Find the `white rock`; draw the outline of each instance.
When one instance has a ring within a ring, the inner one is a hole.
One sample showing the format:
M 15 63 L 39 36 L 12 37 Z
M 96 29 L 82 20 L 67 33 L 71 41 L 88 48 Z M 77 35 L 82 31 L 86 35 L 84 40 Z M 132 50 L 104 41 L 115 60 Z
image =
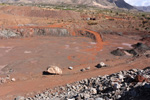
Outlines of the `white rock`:
M 90 70 L 91 68 L 92 67 L 87 67 L 86 70 Z
M 114 91 L 115 90 L 116 90 L 120 88 L 121 87 L 119 83 L 117 83 L 113 84 Z
M 121 97 L 121 95 L 119 95 L 118 94 L 117 99 L 120 99 Z
M 1 83 L 6 83 L 7 82 L 5 78 L 1 78 Z
M 102 98 L 97 98 L 94 100 L 105 100 Z
M 121 74 L 118 75 L 119 79 L 124 79 L 124 76 Z
M 97 94 L 97 90 L 95 88 L 91 88 L 90 90 L 91 94 Z
M 62 70 L 57 66 L 50 66 L 47 70 L 48 73 L 56 75 L 61 75 L 62 74 Z
M 73 67 L 71 66 L 69 67 L 68 68 L 68 69 L 73 70 Z
M 69 100 L 76 100 L 74 98 L 72 99 L 66 99 Z
M 17 80 L 14 78 L 12 78 L 11 81 L 15 82 Z
M 100 62 L 100 66 L 102 67 L 106 67 L 106 64 L 104 62 Z
M 25 98 L 21 96 L 19 96 L 14 99 L 16 100 L 24 100 Z
M 122 83 L 124 80 L 124 76 L 121 74 L 118 75 L 118 76 Z

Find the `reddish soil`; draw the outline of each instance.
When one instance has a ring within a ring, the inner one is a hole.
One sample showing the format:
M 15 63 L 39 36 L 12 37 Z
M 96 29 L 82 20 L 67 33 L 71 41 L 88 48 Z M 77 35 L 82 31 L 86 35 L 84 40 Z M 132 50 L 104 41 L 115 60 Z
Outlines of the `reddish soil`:
M 42 29 L 45 28 L 64 28 L 68 30 L 73 37 L 62 37 L 40 36 L 31 36 L 27 38 L 1 39 L 0 42 L 0 77 L 4 77 L 9 74 L 17 80 L 14 82 L 9 82 L 0 85 L 0 100 L 9 100 L 19 95 L 30 96 L 34 95 L 35 93 L 40 92 L 48 88 L 52 88 L 74 82 L 86 78 L 94 77 L 100 75 L 111 74 L 122 70 L 126 70 L 134 68 L 139 68 L 141 69 L 149 66 L 150 60 L 144 56 L 138 58 L 134 58 L 131 56 L 117 57 L 110 54 L 111 51 L 117 48 L 131 49 L 131 45 L 137 43 L 141 37 L 137 34 L 126 34 L 123 36 L 112 34 L 103 34 L 103 40 L 99 33 L 103 32 L 107 30 L 124 33 L 128 32 L 138 32 L 132 28 L 128 28 L 129 22 L 115 17 L 115 21 L 105 20 L 99 19 L 97 20 L 99 24 L 94 26 L 88 26 L 86 21 L 81 20 L 80 14 L 73 11 L 65 11 L 45 10 L 35 7 L 27 7 L 9 6 L 5 6 L 0 8 L 0 12 L 2 16 L 0 18 L 0 24 L 2 28 L 13 29 L 13 30 L 26 29 L 28 30 L 36 28 Z M 56 65 L 63 69 L 63 74 L 59 76 L 49 75 L 45 75 L 41 74 L 47 69 L 48 65 Z M 85 32 L 84 36 L 86 36 L 86 32 L 88 32 L 93 35 L 94 35 L 95 39 L 83 37 L 77 33 L 81 31 Z M 111 67 L 109 67 L 98 69 L 95 66 L 100 62 L 104 62 Z M 79 71 L 83 68 L 88 68 L 90 65 L 91 69 L 87 71 L 83 72 Z M 72 71 L 67 68 L 72 65 L 74 68 Z M 14 72 L 9 72 L 11 68 Z M 52 25 L 48 23 L 52 21 Z M 118 26 L 122 24 L 124 26 Z M 22 24 L 23 26 L 19 25 Z M 23 10 L 26 9 L 26 11 Z

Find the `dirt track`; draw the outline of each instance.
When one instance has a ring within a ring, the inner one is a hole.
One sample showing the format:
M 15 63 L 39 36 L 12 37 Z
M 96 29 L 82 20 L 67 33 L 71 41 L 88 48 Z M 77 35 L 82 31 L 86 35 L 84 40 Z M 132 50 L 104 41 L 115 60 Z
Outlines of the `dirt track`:
M 121 70 L 126 70 L 134 68 L 144 68 L 149 66 L 150 60 L 143 56 L 136 59 L 132 58 L 132 56 L 118 57 L 111 55 L 110 52 L 115 49 L 119 47 L 120 48 L 131 49 L 131 45 L 137 43 L 141 37 L 138 35 L 131 34 L 129 35 L 121 36 L 114 34 L 103 34 L 104 42 L 101 37 L 100 33 L 106 30 L 115 30 L 115 32 L 121 31 L 123 33 L 127 32 L 132 29 L 127 28 L 128 23 L 117 18 L 114 22 L 106 20 L 106 22 L 102 20 L 98 20 L 100 24 L 96 26 L 88 26 L 86 21 L 81 20 L 78 13 L 65 11 L 65 13 L 61 13 L 59 17 L 67 18 L 66 22 L 62 21 L 58 23 L 53 16 L 56 16 L 56 14 L 59 14 L 59 11 L 44 11 L 43 15 L 38 15 L 42 10 L 38 8 L 34 8 L 34 11 L 29 11 L 33 8 L 27 7 L 28 11 L 23 13 L 24 7 L 22 7 L 20 12 L 16 6 L 10 7 L 2 7 L 1 10 L 2 17 L 0 17 L 0 24 L 3 25 L 2 29 L 5 28 L 18 31 L 25 30 L 26 36 L 18 38 L 6 39 L 0 39 L 0 71 L 0 76 L 4 77 L 8 74 L 17 79 L 14 83 L 10 81 L 4 84 L 0 85 L 0 89 L 4 91 L 0 91 L 0 99 L 5 100 L 9 100 L 19 95 L 24 95 L 29 96 L 33 94 L 44 90 L 48 88 L 53 88 L 57 86 L 63 85 L 77 81 L 86 78 L 94 77 L 99 75 L 110 74 L 117 72 Z M 47 30 L 61 28 L 68 30 L 68 36 L 62 37 L 51 37 L 50 33 L 43 35 L 37 35 L 35 30 L 38 29 Z M 51 64 L 61 67 L 63 71 L 63 75 L 59 76 L 50 76 L 42 75 L 43 71 Z M 106 68 L 98 69 L 95 66 L 100 62 L 104 62 L 110 66 Z M 48 13 L 46 12 L 51 12 L 49 16 L 52 16 L 49 20 L 42 17 Z M 81 72 L 80 69 L 90 67 L 92 68 L 89 71 Z M 124 27 L 118 29 L 118 22 L 122 24 L 123 22 Z M 72 65 L 74 68 L 72 71 L 67 68 Z M 40 11 L 33 16 L 31 13 L 37 11 L 35 10 Z M 74 14 L 75 17 L 70 16 L 70 14 Z M 54 22 L 51 26 L 49 22 Z M 13 72 L 8 72 L 13 69 Z M 18 24 L 24 24 L 22 26 Z M 21 16 L 23 14 L 26 16 Z M 73 19 L 70 21 L 67 20 Z M 67 14 L 64 16 L 62 15 Z

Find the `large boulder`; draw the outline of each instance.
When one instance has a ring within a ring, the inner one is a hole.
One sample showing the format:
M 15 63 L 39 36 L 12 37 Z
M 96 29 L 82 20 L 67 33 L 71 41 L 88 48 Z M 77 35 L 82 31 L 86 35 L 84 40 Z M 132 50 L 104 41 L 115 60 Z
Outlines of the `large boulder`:
M 47 68 L 47 72 L 50 74 L 55 75 L 61 75 L 62 74 L 62 70 L 57 66 L 51 66 Z

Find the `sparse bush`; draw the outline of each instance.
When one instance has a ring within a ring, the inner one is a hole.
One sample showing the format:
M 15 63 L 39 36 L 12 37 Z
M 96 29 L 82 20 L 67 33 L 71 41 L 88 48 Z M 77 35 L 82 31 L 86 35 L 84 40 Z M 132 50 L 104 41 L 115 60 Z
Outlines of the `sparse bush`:
M 146 15 L 144 14 L 142 14 L 142 17 L 146 17 Z

